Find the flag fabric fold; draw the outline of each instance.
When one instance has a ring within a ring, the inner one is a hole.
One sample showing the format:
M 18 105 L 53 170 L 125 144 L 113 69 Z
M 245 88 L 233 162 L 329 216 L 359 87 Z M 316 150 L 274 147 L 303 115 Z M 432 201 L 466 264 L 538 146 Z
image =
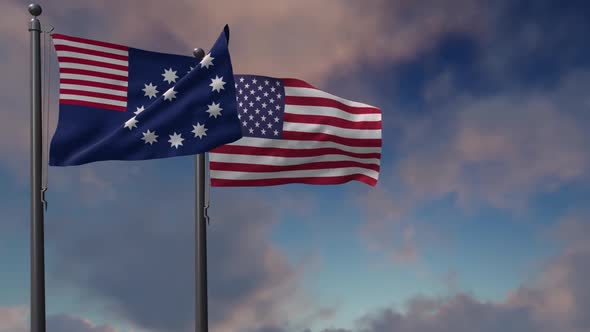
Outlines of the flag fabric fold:
M 209 154 L 211 186 L 267 186 L 297 183 L 323 185 L 344 183 L 355 180 L 375 187 L 379 177 L 382 139 L 381 132 L 382 126 L 381 109 L 372 106 L 338 97 L 318 89 L 306 82 L 296 79 L 284 79 L 252 75 L 235 75 L 238 111 L 243 138 L 232 143 L 213 149 Z
M 58 125 L 50 146 L 50 165 L 55 166 L 79 165 L 102 160 L 139 160 L 164 158 L 202 153 L 221 145 L 233 142 L 242 137 L 237 111 L 235 85 L 228 45 L 230 29 L 226 26 L 208 54 L 200 62 L 193 57 L 147 51 L 125 46 L 57 34 L 52 35 L 58 58 L 60 77 L 60 105 Z

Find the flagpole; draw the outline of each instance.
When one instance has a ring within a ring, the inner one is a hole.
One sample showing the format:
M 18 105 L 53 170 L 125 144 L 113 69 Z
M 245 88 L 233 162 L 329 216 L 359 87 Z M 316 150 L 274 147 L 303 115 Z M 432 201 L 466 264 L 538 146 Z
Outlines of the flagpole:
M 45 332 L 46 328 L 45 297 L 44 256 L 44 217 L 42 201 L 42 118 L 41 61 L 41 47 L 40 43 L 41 25 L 37 17 L 43 12 L 39 4 L 30 4 L 27 9 L 32 16 L 29 27 L 31 46 L 31 128 L 30 134 L 31 140 L 30 169 L 31 201 L 30 209 L 31 217 L 30 230 L 31 234 L 30 255 L 31 259 L 30 274 L 31 287 L 30 310 L 30 324 L 31 332 Z
M 207 250 L 205 204 L 205 183 L 206 179 L 205 174 L 206 164 L 205 157 L 205 153 L 200 153 L 195 156 L 195 260 L 195 332 L 208 332 L 208 307 L 207 284 Z M 204 51 L 199 48 L 193 49 L 193 55 L 200 61 L 205 55 Z

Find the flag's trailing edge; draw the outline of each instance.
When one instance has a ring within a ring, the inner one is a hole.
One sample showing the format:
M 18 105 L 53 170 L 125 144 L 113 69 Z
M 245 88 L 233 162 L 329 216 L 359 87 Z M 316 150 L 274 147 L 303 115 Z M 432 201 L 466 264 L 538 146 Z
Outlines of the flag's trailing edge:
M 50 151 L 50 165 L 57 166 L 79 165 L 102 160 L 140 160 L 162 158 L 203 153 L 221 145 L 233 142 L 242 137 L 237 113 L 235 84 L 228 46 L 229 36 L 229 27 L 225 26 L 223 31 L 207 55 L 200 62 L 193 57 L 147 51 L 115 44 L 56 34 L 52 35 L 58 58 L 60 75 L 60 105 L 58 126 L 52 139 Z
M 240 123 L 244 137 L 238 141 L 216 148 L 209 153 L 211 186 L 267 186 L 296 183 L 323 185 L 344 183 L 357 180 L 375 187 L 379 177 L 382 140 L 382 117 L 380 108 L 338 97 L 318 89 L 306 82 L 296 79 L 285 79 L 251 75 L 235 75 Z

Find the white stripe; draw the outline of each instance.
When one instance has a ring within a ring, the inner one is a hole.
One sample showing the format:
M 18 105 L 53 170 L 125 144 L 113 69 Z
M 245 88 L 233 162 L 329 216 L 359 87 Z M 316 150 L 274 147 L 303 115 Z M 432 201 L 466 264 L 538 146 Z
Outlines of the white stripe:
M 319 106 L 309 106 L 291 105 L 287 104 L 285 107 L 285 113 L 291 114 L 306 115 L 318 115 L 329 116 L 338 118 L 350 121 L 358 122 L 369 121 L 381 121 L 381 114 L 352 114 L 341 110 L 336 108 Z
M 284 178 L 313 177 L 329 177 L 344 176 L 358 174 L 362 174 L 378 180 L 378 172 L 364 168 L 352 167 L 347 168 L 335 168 L 331 169 L 309 170 L 284 171 L 278 172 L 269 172 L 265 173 L 257 172 L 240 172 L 230 171 L 210 170 L 210 175 L 212 179 L 242 180 L 243 179 L 261 179 Z
M 55 45 L 64 45 L 92 50 L 120 55 L 127 56 L 129 52 L 122 50 L 116 49 L 108 47 L 99 46 L 85 43 L 67 40 L 56 38 L 54 38 L 53 41 Z
M 115 85 L 122 86 L 128 86 L 127 81 L 118 80 L 112 79 L 93 76 L 77 74 L 64 73 L 60 73 L 60 79 L 73 79 L 90 81 Z
M 84 96 L 69 94 L 60 94 L 60 100 L 74 100 L 91 102 L 96 103 L 112 105 L 126 107 L 127 104 L 126 101 L 120 101 L 94 97 Z
M 70 68 L 100 72 L 105 73 L 119 75 L 127 77 L 128 76 L 128 72 L 126 71 L 96 66 L 83 64 L 67 62 L 61 62 L 60 64 L 60 68 Z
M 301 150 L 325 148 L 334 148 L 353 153 L 381 153 L 381 147 L 357 147 L 340 144 L 335 142 L 321 141 L 306 141 L 303 143 L 297 140 L 285 140 L 271 139 L 252 137 L 244 137 L 234 142 L 226 145 L 237 146 L 262 147 L 263 148 L 281 148 L 286 149 Z M 214 153 L 210 153 L 211 156 Z
M 57 51 L 58 57 L 70 57 L 96 61 L 125 66 L 128 66 L 128 60 L 122 60 L 99 56 L 76 52 L 64 51 Z M 60 61 L 60 65 L 61 63 L 64 61 Z
M 127 96 L 127 91 L 122 91 L 116 90 L 97 87 L 83 85 L 75 84 L 60 84 L 60 89 L 78 90 L 85 91 L 100 93 L 113 95 L 116 96 Z
M 368 130 L 362 129 L 348 129 L 319 124 L 294 123 L 290 122 L 284 122 L 283 127 L 283 131 L 303 132 L 308 133 L 319 133 L 332 135 L 340 137 L 348 138 L 363 139 L 381 139 L 381 129 L 372 129 Z
M 317 89 L 297 87 L 289 87 L 285 86 L 285 95 L 288 96 L 314 97 L 321 97 L 330 99 L 338 101 L 346 105 L 354 107 L 365 107 L 376 108 L 376 107 L 362 103 L 348 100 L 328 93 Z
M 366 164 L 380 165 L 380 160 L 376 158 L 363 159 L 344 155 L 331 154 L 309 157 L 293 157 L 271 156 L 265 156 L 236 154 L 211 153 L 209 155 L 210 161 L 216 162 L 233 163 L 240 163 L 262 165 L 272 165 L 276 166 L 293 165 L 298 165 L 310 163 L 340 161 L 354 161 Z

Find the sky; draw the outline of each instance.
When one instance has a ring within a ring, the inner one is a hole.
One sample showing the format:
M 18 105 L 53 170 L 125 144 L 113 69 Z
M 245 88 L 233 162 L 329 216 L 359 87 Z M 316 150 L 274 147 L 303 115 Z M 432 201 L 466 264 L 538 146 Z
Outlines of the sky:
M 208 235 L 210 331 L 218 332 L 529 332 L 590 332 L 590 243 L 590 211 L 586 203 L 590 198 L 590 48 L 586 37 L 590 32 L 590 6 L 586 1 L 382 0 L 214 1 L 90 1 L 56 0 L 44 2 L 41 23 L 53 26 L 56 32 L 162 52 L 190 55 L 193 48 L 210 46 L 227 23 L 231 28 L 230 50 L 235 73 L 300 78 L 331 94 L 380 107 L 383 117 L 383 156 L 379 182 L 374 188 L 357 182 L 334 186 L 289 185 L 259 188 L 212 188 Z M 194 331 L 194 290 L 193 157 L 180 157 L 153 161 L 105 162 L 48 170 L 48 209 L 45 216 L 47 320 L 48 332 L 183 332 Z M 0 85 L 0 332 L 27 332 L 29 324 L 29 46 L 27 1 L 6 0 L 0 3 Z M 49 137 L 57 120 L 57 75 L 49 85 Z

